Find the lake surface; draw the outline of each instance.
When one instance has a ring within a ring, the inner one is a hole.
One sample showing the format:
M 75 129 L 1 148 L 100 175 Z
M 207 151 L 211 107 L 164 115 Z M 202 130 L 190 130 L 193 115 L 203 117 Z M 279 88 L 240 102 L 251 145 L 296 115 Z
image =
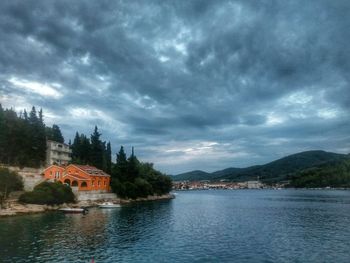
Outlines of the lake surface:
M 174 200 L 153 202 L 136 204 L 118 209 L 112 210 L 91 209 L 87 215 L 65 215 L 58 212 L 4 218 L 0 218 L 0 262 L 91 262 L 92 257 L 97 262 L 350 262 L 350 191 L 316 190 L 212 190 L 179 192 Z

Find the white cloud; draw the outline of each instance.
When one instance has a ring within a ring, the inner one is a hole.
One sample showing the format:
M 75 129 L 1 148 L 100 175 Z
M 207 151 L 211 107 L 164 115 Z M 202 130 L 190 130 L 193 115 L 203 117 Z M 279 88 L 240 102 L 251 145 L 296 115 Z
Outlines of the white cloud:
M 45 97 L 51 97 L 55 99 L 59 99 L 64 95 L 61 93 L 56 89 L 53 87 L 61 88 L 61 85 L 57 83 L 51 83 L 51 85 L 49 85 L 45 83 L 30 81 L 24 79 L 20 79 L 15 77 L 11 77 L 8 81 L 15 86 L 19 88 L 22 88 L 29 92 L 38 94 Z
M 295 92 L 283 98 L 282 98 L 281 102 L 286 105 L 292 105 L 301 104 L 301 105 L 310 103 L 312 101 L 313 97 L 309 95 L 304 92 L 300 91 L 296 92 Z
M 329 109 L 325 108 L 327 109 L 322 109 L 318 110 L 317 115 L 319 117 L 325 119 L 329 119 L 336 118 L 338 116 L 339 112 L 335 109 Z

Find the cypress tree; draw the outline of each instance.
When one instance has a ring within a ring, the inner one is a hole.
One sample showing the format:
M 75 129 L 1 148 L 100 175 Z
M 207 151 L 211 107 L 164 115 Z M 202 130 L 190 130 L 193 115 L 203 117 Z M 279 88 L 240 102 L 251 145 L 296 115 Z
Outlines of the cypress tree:
M 5 138 L 6 132 L 6 128 L 4 115 L 4 111 L 1 104 L 0 105 L 0 163 L 2 163 L 4 162 L 6 145 L 6 136 Z
M 111 151 L 111 146 L 110 142 L 107 143 L 106 152 L 106 172 L 109 174 L 111 174 L 112 163 L 111 158 L 112 160 Z
M 104 153 L 103 149 L 103 145 L 100 139 L 101 134 L 98 131 L 98 129 L 96 125 L 93 134 L 91 134 L 91 151 L 90 156 L 91 160 L 91 164 L 100 169 L 103 169 L 103 153 Z
M 52 127 L 46 127 L 46 136 L 48 140 L 50 140 L 55 141 L 60 143 L 64 143 L 64 138 L 58 125 L 54 124 L 53 125 Z
M 130 181 L 134 181 L 139 175 L 139 171 L 138 166 L 139 162 L 134 153 L 134 147 L 132 147 L 132 152 L 129 158 L 128 159 L 128 170 L 127 172 L 128 176 L 128 180 Z
M 37 134 L 38 138 L 38 146 L 37 144 L 38 150 L 38 159 L 37 161 L 39 165 L 43 165 L 45 163 L 46 157 L 46 148 L 47 148 L 46 144 L 46 140 L 45 125 L 43 119 L 43 112 L 40 108 L 38 122 L 37 126 L 38 132 Z
M 71 145 L 72 155 L 72 159 L 73 163 L 79 163 L 78 160 L 80 157 L 80 151 L 79 153 L 80 145 L 80 137 L 78 132 L 76 132 L 75 137 L 73 141 L 73 144 Z
M 125 181 L 127 180 L 127 176 L 128 164 L 126 154 L 125 154 L 123 146 L 122 145 L 118 153 L 117 154 L 115 169 L 112 176 L 117 178 L 121 181 Z
M 83 134 L 81 134 L 80 139 L 80 150 L 79 148 L 81 163 L 83 164 L 87 164 L 91 163 L 91 144 L 89 138 L 87 138 L 87 136 Z

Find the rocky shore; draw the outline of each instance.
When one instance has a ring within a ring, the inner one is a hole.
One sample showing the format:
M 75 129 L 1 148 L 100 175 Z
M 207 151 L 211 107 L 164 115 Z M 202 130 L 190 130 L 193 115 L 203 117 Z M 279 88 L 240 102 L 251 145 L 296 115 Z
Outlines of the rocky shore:
M 103 202 L 107 200 L 97 200 L 91 201 L 87 200 L 78 202 L 73 204 L 65 204 L 52 206 L 46 205 L 24 204 L 19 203 L 16 201 L 11 200 L 10 202 L 7 202 L 5 209 L 0 209 L 0 216 L 10 216 L 35 213 L 40 213 L 48 211 L 52 211 L 57 210 L 61 208 L 68 207 L 94 207 Z M 109 201 L 116 203 L 124 204 L 125 205 L 137 202 L 142 202 L 162 200 L 168 200 L 176 197 L 172 194 L 165 194 L 167 195 L 155 196 L 149 196 L 145 198 L 129 199 L 122 199 L 118 198 L 113 200 L 108 200 Z

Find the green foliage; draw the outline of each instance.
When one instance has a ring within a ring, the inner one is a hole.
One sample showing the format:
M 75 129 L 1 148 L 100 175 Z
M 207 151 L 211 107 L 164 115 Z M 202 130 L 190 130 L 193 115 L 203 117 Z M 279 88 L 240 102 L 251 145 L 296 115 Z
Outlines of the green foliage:
M 142 178 L 139 177 L 135 179 L 136 192 L 138 197 L 146 197 L 149 195 L 153 195 L 153 188 L 151 184 L 146 180 Z
M 23 183 L 21 177 L 15 172 L 13 172 L 6 168 L 0 167 L 0 205 L 2 206 L 5 200 L 12 191 L 16 191 L 24 189 L 23 188 Z
M 119 179 L 121 181 L 126 181 L 127 179 L 128 162 L 126 156 L 123 146 L 121 146 L 121 147 L 118 153 L 117 152 L 116 164 L 115 164 L 112 172 L 112 176 Z
M 350 159 L 339 161 L 333 161 L 308 169 L 304 170 L 290 177 L 291 180 L 290 185 L 294 187 L 301 188 L 305 188 L 330 187 L 350 187 Z
M 134 181 L 139 175 L 139 165 L 140 163 L 137 158 L 134 154 L 134 149 L 132 146 L 132 153 L 130 157 L 128 158 L 127 167 L 127 180 L 130 181 Z
M 120 182 L 117 178 L 112 178 L 111 183 L 111 187 L 113 192 L 117 194 L 118 196 L 123 198 L 126 197 L 126 193 L 124 184 Z
M 43 113 L 41 109 L 38 114 L 34 106 L 28 115 L 26 109 L 18 115 L 14 110 L 10 109 L 5 110 L 0 106 L 0 163 L 22 167 L 26 166 L 31 167 L 39 167 L 45 163 L 46 155 L 46 141 L 47 129 L 45 126 L 43 119 Z M 55 129 L 59 129 L 57 125 Z
M 47 182 L 43 182 L 35 187 L 32 192 L 27 192 L 21 195 L 19 199 L 20 202 L 34 204 L 43 204 L 52 205 L 66 203 L 71 203 L 75 201 L 75 197 L 70 187 L 66 185 L 59 182 L 53 182 L 55 183 Z
M 127 160 L 123 145 L 117 155 L 117 161 L 113 169 L 111 186 L 113 191 L 119 196 L 123 198 L 129 198 L 134 199 L 138 197 L 146 197 L 150 195 L 162 195 L 170 192 L 172 187 L 172 182 L 170 178 L 153 168 L 153 164 L 149 163 L 143 163 L 138 160 L 133 151 L 130 157 Z
M 60 126 L 58 126 L 54 124 L 52 127 L 46 127 L 46 136 L 48 140 L 56 141 L 57 142 L 64 143 L 64 138 L 59 127 Z
M 72 152 L 72 162 L 78 164 L 87 164 L 92 165 L 104 171 L 109 174 L 113 173 L 112 172 L 111 149 L 110 142 L 106 143 L 105 141 L 101 141 L 100 137 L 101 135 L 98 130 L 96 125 L 94 131 L 91 135 L 91 139 L 87 138 L 84 134 L 79 134 L 77 131 L 75 137 L 71 146 Z
M 136 199 L 138 197 L 137 192 L 137 188 L 135 184 L 127 181 L 127 182 L 124 183 L 125 191 L 125 195 L 127 198 Z
M 103 169 L 103 157 L 105 149 L 105 146 L 100 139 L 101 133 L 100 134 L 96 125 L 93 134 L 91 134 L 91 140 L 90 138 L 91 145 L 90 160 L 92 165 L 100 169 Z
M 285 180 L 292 175 L 303 170 L 331 161 L 344 160 L 347 156 L 343 154 L 339 154 L 322 151 L 307 151 L 288 156 L 266 164 L 253 166 L 245 168 L 229 168 L 211 173 L 207 173 L 200 171 L 194 171 L 174 176 L 173 179 L 178 181 L 185 180 L 213 180 L 228 179 L 232 181 L 241 181 L 256 180 L 258 176 L 260 180 L 266 183 L 272 183 Z
M 71 144 L 72 154 L 72 162 L 78 164 L 88 164 L 90 161 L 90 154 L 91 150 L 90 141 L 84 134 L 79 134 L 77 131 L 76 134 L 72 146 Z
M 107 144 L 106 150 L 104 155 L 105 159 L 106 165 L 105 169 L 108 174 L 111 174 L 112 170 L 112 154 L 111 145 L 109 141 Z

